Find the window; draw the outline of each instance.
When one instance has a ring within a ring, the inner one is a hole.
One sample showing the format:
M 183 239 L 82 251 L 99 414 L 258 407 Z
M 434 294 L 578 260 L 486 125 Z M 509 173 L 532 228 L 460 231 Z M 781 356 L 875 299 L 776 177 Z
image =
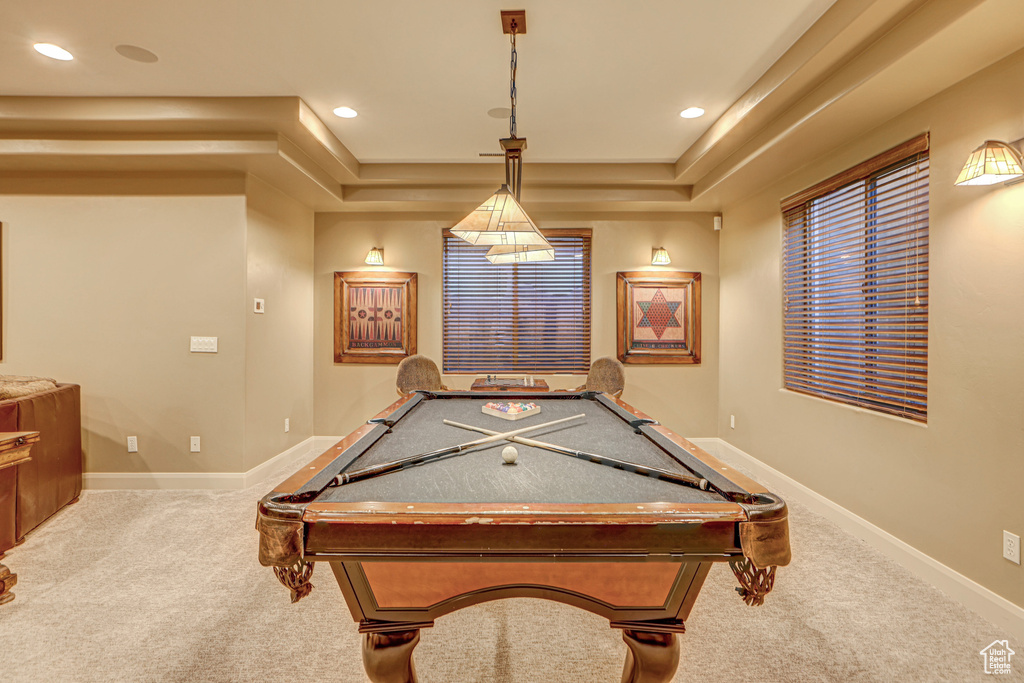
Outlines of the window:
M 589 229 L 542 231 L 555 250 L 555 261 L 499 265 L 491 264 L 485 257 L 488 246 L 473 246 L 445 231 L 443 239 L 443 368 L 445 373 L 498 373 L 513 372 L 536 373 L 587 373 L 590 363 L 590 329 L 591 235 Z
M 784 234 L 784 385 L 788 389 L 922 422 L 927 420 L 928 222 L 929 141 L 927 133 L 783 201 Z

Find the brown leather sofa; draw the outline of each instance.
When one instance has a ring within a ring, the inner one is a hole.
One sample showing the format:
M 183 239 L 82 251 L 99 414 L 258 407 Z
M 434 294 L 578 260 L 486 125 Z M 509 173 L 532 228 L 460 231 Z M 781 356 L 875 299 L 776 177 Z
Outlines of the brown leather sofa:
M 80 387 L 75 384 L 57 384 L 56 388 L 13 399 L 0 400 L 0 432 L 40 431 L 40 441 L 31 449 L 31 459 L 26 463 L 0 470 L 0 555 L 23 539 L 25 535 L 66 505 L 77 500 L 82 488 L 82 470 Z

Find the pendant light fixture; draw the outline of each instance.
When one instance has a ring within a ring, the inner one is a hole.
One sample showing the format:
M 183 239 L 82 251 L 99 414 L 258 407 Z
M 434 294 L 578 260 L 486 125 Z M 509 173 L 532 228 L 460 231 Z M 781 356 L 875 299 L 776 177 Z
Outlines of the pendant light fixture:
M 503 32 L 510 35 L 511 49 L 510 74 L 510 92 L 511 108 L 509 137 L 499 140 L 504 153 L 506 174 L 505 183 L 489 198 L 475 210 L 451 229 L 453 234 L 474 245 L 493 245 L 486 257 L 493 263 L 509 263 L 554 260 L 554 250 L 519 203 L 522 178 L 522 154 L 527 145 L 527 140 L 516 135 L 516 75 L 517 63 L 516 36 L 525 32 L 525 10 L 501 12 Z
M 541 244 L 517 245 L 495 245 L 488 250 L 486 257 L 490 262 L 496 264 L 519 263 L 554 260 L 554 248 L 548 242 Z

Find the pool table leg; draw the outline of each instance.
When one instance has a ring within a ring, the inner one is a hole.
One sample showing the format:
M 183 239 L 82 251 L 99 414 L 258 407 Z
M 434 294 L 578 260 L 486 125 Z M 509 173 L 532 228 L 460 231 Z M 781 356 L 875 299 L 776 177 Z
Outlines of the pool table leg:
M 372 683 L 416 683 L 415 667 L 412 658 L 413 650 L 420 640 L 419 629 L 404 631 L 382 632 L 368 632 L 363 634 L 362 655 L 365 671 Z
M 679 643 L 675 633 L 667 632 L 654 632 L 629 629 L 623 629 L 623 639 L 628 647 L 621 683 L 667 683 L 672 679 L 677 669 L 680 653 Z

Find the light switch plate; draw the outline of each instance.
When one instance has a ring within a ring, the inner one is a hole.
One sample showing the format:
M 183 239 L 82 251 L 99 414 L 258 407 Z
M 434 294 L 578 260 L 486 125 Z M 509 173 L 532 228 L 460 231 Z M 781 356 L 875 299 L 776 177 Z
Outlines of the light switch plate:
M 200 436 L 190 436 L 190 452 L 196 453 L 200 452 Z
M 218 349 L 218 337 L 210 337 L 192 336 L 190 340 L 190 351 L 196 353 L 217 353 Z
M 259 314 L 263 314 L 265 311 L 265 300 L 261 298 L 254 298 L 254 313 Z

